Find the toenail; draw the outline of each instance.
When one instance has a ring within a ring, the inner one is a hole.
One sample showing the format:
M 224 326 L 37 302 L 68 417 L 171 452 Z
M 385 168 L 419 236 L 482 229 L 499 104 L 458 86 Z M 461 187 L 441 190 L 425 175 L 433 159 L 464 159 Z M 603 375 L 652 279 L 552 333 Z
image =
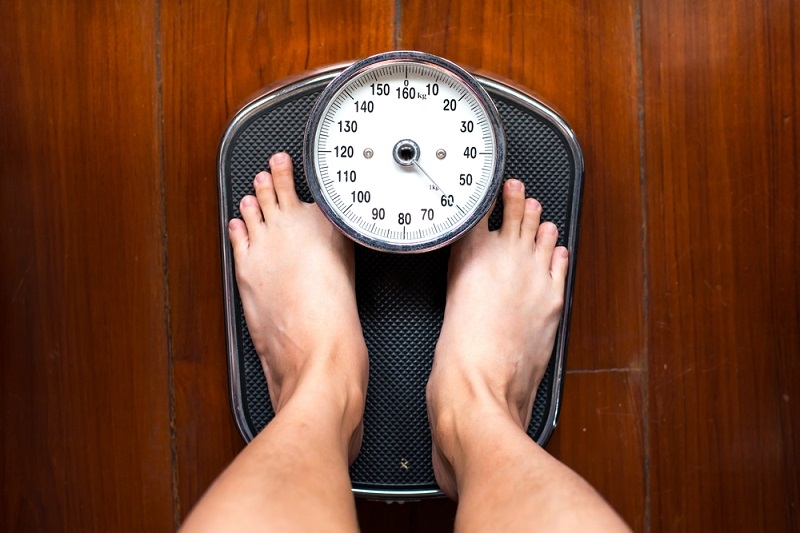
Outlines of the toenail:
M 538 210 L 541 206 L 539 202 L 536 199 L 532 198 L 527 198 L 526 201 L 526 207 L 532 210 Z
M 507 181 L 507 185 L 510 190 L 520 190 L 524 188 L 524 185 L 519 181 L 514 179 Z
M 285 161 L 287 157 L 286 153 L 281 152 L 273 155 L 271 159 L 272 163 L 281 163 Z
M 263 171 L 262 173 L 257 174 L 255 178 L 256 183 L 261 183 L 266 179 L 266 175 Z

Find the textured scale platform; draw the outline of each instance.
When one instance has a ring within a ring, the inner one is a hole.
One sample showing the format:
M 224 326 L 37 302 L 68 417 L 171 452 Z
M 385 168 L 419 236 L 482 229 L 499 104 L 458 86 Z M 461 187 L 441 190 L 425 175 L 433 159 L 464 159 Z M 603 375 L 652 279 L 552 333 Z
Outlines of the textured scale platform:
M 412 499 L 439 495 L 431 464 L 431 444 L 425 404 L 425 387 L 443 317 L 449 248 L 413 255 L 388 254 L 356 246 L 356 287 L 358 307 L 370 359 L 370 376 L 364 423 L 364 438 L 361 452 L 350 472 L 355 493 L 371 498 Z M 302 141 L 307 118 L 317 96 L 342 66 L 289 83 L 260 95 L 235 115 L 221 142 L 219 158 L 220 218 L 222 233 L 228 333 L 228 354 L 232 403 L 237 425 L 246 441 L 252 439 L 274 416 L 261 366 L 250 339 L 236 287 L 226 228 L 228 218 L 239 216 L 238 205 L 243 196 L 251 193 L 254 174 L 265 169 L 271 153 L 287 151 L 295 163 L 295 180 L 299 196 L 307 203 L 311 201 L 302 163 Z M 477 76 L 496 104 L 502 118 L 507 144 L 506 178 L 513 177 L 524 181 L 528 195 L 538 198 L 543 206 L 543 219 L 553 221 L 560 231 L 559 243 L 571 249 L 565 308 L 551 362 L 538 390 L 528 435 L 544 446 L 556 423 L 563 382 L 562 378 L 567 343 L 583 171 L 581 151 L 568 126 L 555 113 L 528 94 L 485 76 Z M 490 218 L 490 229 L 499 228 L 502 205 L 500 200 Z

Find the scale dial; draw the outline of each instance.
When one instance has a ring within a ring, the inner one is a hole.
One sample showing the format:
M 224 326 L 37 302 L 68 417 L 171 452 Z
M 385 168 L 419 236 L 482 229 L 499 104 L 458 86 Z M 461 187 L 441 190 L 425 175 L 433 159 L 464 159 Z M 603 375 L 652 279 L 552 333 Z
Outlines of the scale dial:
M 491 99 L 477 81 L 457 65 L 436 56 L 419 52 L 403 51 L 380 54 L 355 63 L 331 82 L 315 104 L 306 127 L 303 149 L 306 177 L 314 200 L 333 224 L 355 241 L 377 250 L 404 253 L 424 252 L 447 245 L 473 227 L 491 208 L 502 183 L 505 154 L 505 141 L 499 115 Z

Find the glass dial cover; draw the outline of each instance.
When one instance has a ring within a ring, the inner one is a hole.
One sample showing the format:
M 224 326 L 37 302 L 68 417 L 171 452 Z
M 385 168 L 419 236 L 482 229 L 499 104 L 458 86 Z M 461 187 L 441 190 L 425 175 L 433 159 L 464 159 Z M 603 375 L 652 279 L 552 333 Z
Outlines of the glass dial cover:
M 314 200 L 333 224 L 355 241 L 377 250 L 402 253 L 424 252 L 447 245 L 473 227 L 492 207 L 501 185 L 505 158 L 505 141 L 499 114 L 493 102 L 478 81 L 457 65 L 434 55 L 409 50 L 379 54 L 354 63 L 328 85 L 312 109 L 305 131 L 303 154 L 307 181 Z

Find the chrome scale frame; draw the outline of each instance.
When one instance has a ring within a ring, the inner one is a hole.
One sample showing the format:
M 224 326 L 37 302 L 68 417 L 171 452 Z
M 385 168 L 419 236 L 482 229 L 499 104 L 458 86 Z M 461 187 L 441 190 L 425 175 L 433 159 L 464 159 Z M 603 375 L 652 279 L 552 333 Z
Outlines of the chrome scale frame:
M 235 133 L 241 124 L 246 122 L 265 107 L 275 105 L 293 96 L 295 92 L 319 85 L 323 88 L 353 63 L 349 62 L 333 65 L 279 81 L 258 93 L 234 115 L 221 139 L 217 160 L 223 276 L 230 394 L 232 410 L 236 425 L 246 442 L 250 442 L 254 437 L 246 422 L 241 392 L 242 378 L 239 372 L 239 358 L 234 319 L 237 311 L 233 306 L 235 289 L 232 250 L 226 225 L 231 217 L 225 201 L 228 192 L 224 174 L 224 163 Z M 541 445 L 548 441 L 557 423 L 560 409 L 564 359 L 568 342 L 569 324 L 572 302 L 579 229 L 579 210 L 583 190 L 584 162 L 580 146 L 574 133 L 565 121 L 552 109 L 534 97 L 524 88 L 486 73 L 477 73 L 473 71 L 472 75 L 487 89 L 491 89 L 523 107 L 531 109 L 551 122 L 563 136 L 572 152 L 574 163 L 572 208 L 569 222 L 571 230 L 566 246 L 569 254 L 569 266 L 565 289 L 565 301 L 557 337 L 561 340 L 556 357 L 550 410 L 537 443 Z M 364 498 L 389 501 L 405 501 L 441 497 L 444 492 L 435 489 L 401 490 L 352 488 L 353 493 Z

